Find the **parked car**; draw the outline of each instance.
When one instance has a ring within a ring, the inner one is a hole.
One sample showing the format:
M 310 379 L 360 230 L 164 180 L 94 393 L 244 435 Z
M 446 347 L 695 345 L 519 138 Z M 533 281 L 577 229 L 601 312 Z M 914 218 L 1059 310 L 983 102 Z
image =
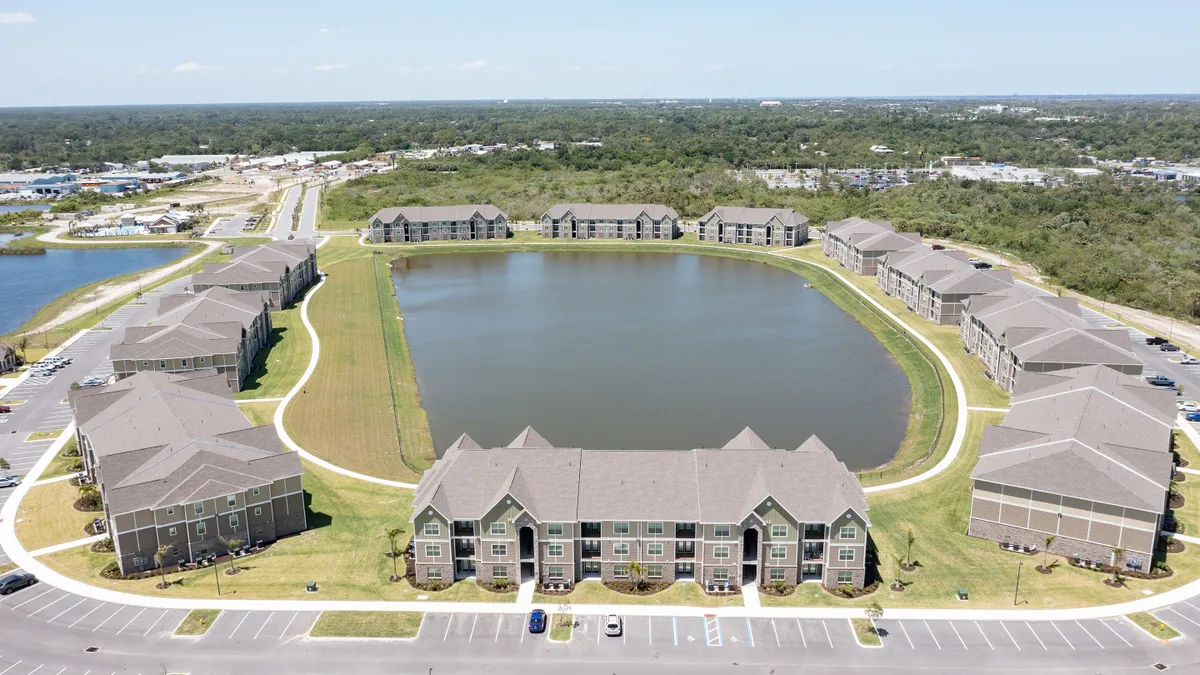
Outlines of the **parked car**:
M 977 258 L 971 257 L 969 257 L 967 262 L 972 265 L 977 265 L 983 262 L 983 261 Z
M 31 376 L 40 377 L 49 377 L 53 375 L 53 371 L 49 369 L 39 368 L 31 368 L 30 370 Z
M 939 244 L 932 244 L 931 246 L 932 250 L 944 250 L 946 246 Z
M 605 625 L 605 635 L 611 637 L 621 637 L 623 630 L 623 619 L 619 616 L 614 614 L 612 615 L 608 615 Z
M 89 387 L 100 386 L 104 384 L 104 380 L 98 377 L 90 376 L 80 381 L 80 385 L 83 387 Z
M 25 573 L 15 573 L 7 576 L 0 580 L 0 595 L 7 595 L 21 588 L 35 584 L 38 581 L 34 575 Z
M 1180 365 L 1195 365 L 1200 364 L 1200 360 L 1195 357 L 1189 355 L 1185 355 L 1180 361 Z
M 21 478 L 14 476 L 0 476 L 0 488 L 11 487 L 17 486 L 21 484 Z
M 1180 346 L 1169 343 L 1165 343 L 1159 346 L 1161 352 L 1176 352 L 1180 351 Z
M 0 414 L 12 413 L 11 412 L 11 407 L 6 405 L 0 405 Z
M 1177 408 L 1179 411 L 1189 413 L 1200 412 L 1200 405 L 1193 401 L 1177 402 Z
M 1146 374 L 1144 377 L 1145 381 L 1150 384 L 1160 386 L 1175 386 L 1175 381 L 1171 378 L 1157 374 Z
M 535 609 L 530 612 L 528 627 L 529 633 L 541 633 L 545 631 L 547 615 L 545 611 L 541 609 Z
M 1169 342 L 1164 338 L 1156 336 L 1151 337 L 1147 337 L 1145 341 L 1147 345 L 1157 346 Z
M 1190 422 L 1200 422 L 1200 412 L 1196 413 L 1190 413 L 1185 416 L 1185 419 Z

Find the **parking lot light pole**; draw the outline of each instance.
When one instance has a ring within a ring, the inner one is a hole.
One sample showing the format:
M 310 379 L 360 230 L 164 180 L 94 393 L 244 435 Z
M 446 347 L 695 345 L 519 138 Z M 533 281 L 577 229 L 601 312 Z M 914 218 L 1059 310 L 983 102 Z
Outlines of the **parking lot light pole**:
M 1018 602 L 1018 597 L 1021 569 L 1023 565 L 1023 562 L 1018 562 L 1018 569 L 1016 579 L 1016 583 L 1014 591 L 1014 606 L 1017 606 Z

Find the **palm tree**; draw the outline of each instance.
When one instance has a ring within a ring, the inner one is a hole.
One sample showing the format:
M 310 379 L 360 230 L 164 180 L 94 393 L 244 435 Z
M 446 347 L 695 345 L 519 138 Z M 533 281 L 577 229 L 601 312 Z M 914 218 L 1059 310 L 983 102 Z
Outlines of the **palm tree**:
M 244 542 L 236 537 L 232 537 L 227 539 L 224 537 L 218 537 L 218 539 L 227 549 L 229 555 L 230 571 L 227 573 L 231 575 L 238 573 L 234 564 L 234 551 L 242 546 Z
M 1115 547 L 1112 549 L 1113 553 L 1113 581 L 1116 585 L 1121 583 L 1120 572 L 1120 566 L 1123 562 L 1124 550 L 1120 547 Z
M 27 335 L 22 335 L 19 339 L 16 344 L 16 348 L 21 352 L 21 360 L 23 363 L 26 362 L 26 350 L 29 344 L 29 339 Z
M 8 471 L 12 468 L 8 460 L 4 458 L 0 457 L 0 471 L 3 471 L 7 478 Z
M 174 549 L 174 545 L 161 545 L 156 551 L 154 557 L 156 564 L 159 568 L 162 582 L 161 585 L 162 590 L 167 588 L 167 583 L 165 580 L 165 569 L 164 562 L 166 558 Z
M 639 562 L 635 560 L 629 563 L 627 567 L 631 580 L 631 582 L 634 588 L 640 588 L 642 583 L 642 579 L 647 569 Z
M 98 489 L 93 485 L 84 485 L 79 488 L 81 503 L 82 501 L 85 507 L 92 507 L 96 506 L 100 498 Z
M 403 530 L 400 528 L 385 528 L 383 536 L 388 540 L 389 546 L 389 553 L 392 559 L 393 565 L 393 574 L 390 580 L 393 582 L 399 581 L 397 557 L 399 557 L 399 551 L 397 545 L 397 541 Z
M 912 548 L 916 540 L 916 536 L 911 528 L 907 530 L 905 544 L 906 542 L 906 547 L 905 566 L 910 568 L 912 567 L 911 558 L 911 554 Z
M 1057 537 L 1054 535 L 1048 535 L 1045 540 L 1044 558 L 1043 567 L 1044 569 L 1049 570 L 1048 561 L 1048 557 L 1049 549 Z

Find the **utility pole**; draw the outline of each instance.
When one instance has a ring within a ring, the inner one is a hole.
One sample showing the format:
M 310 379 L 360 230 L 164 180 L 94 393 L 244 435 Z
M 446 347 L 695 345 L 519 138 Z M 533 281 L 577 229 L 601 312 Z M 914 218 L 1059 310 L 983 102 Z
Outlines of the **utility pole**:
M 214 574 L 216 581 L 218 597 L 221 593 L 219 578 L 220 574 L 219 573 L 220 566 L 215 564 L 214 565 Z
M 1018 600 L 1018 595 L 1021 569 L 1023 565 L 1023 562 L 1019 562 L 1016 580 L 1016 585 L 1014 591 L 1014 606 L 1017 606 Z

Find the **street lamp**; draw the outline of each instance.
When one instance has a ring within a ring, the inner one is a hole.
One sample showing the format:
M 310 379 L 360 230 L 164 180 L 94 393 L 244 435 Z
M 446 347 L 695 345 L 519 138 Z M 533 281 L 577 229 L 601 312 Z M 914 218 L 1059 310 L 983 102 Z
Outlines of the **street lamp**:
M 1016 579 L 1016 585 L 1014 591 L 1014 606 L 1016 606 L 1018 602 L 1017 598 L 1018 598 L 1019 585 L 1020 579 L 1021 569 L 1023 565 L 1023 562 L 1018 562 L 1018 569 Z

